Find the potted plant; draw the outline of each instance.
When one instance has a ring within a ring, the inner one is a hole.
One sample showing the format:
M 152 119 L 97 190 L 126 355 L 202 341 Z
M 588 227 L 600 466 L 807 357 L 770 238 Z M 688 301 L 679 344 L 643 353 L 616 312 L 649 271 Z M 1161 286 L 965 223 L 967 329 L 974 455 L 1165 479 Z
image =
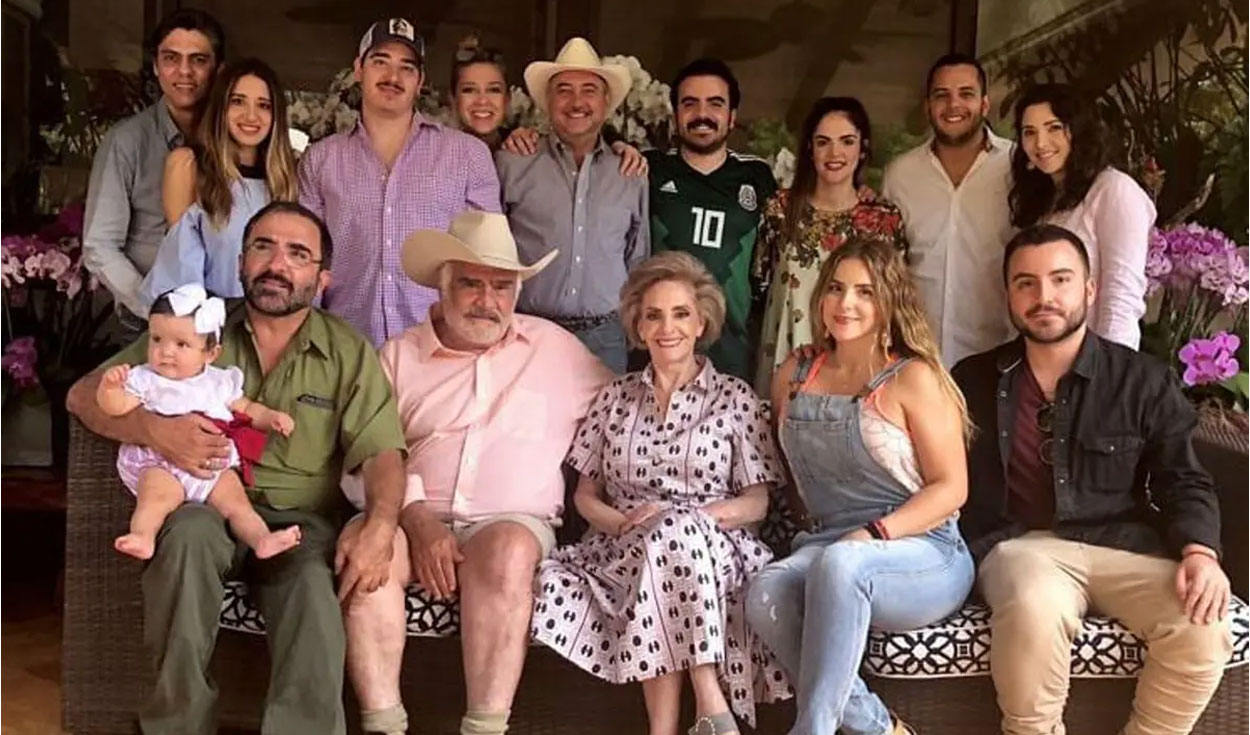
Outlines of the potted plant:
M 1247 562 L 1244 520 L 1247 516 L 1246 478 L 1250 468 L 1248 458 L 1247 397 L 1250 392 L 1247 354 L 1250 344 L 1246 337 L 1250 271 L 1247 266 L 1247 251 L 1217 230 L 1192 223 L 1152 231 L 1146 270 L 1149 294 L 1158 299 L 1157 317 L 1143 329 L 1143 349 L 1166 361 L 1179 376 L 1189 397 L 1198 405 L 1199 421 L 1193 442 L 1199 459 L 1219 487 L 1243 489 L 1221 494 L 1226 567 L 1230 572 L 1235 592 L 1245 597 L 1247 586 Z
M 24 434 L 38 434 L 44 424 L 28 407 L 37 406 L 47 415 L 51 430 L 51 462 L 60 468 L 64 463 L 68 437 L 68 420 L 63 403 L 71 384 L 106 358 L 112 346 L 102 328 L 110 313 L 108 300 L 96 298 L 99 284 L 83 267 L 81 240 L 83 208 L 80 202 L 63 209 L 55 221 L 32 234 L 16 234 L 0 237 L 0 271 L 3 355 L 1 359 L 4 411 L 22 413 L 17 434 L 6 432 L 6 440 L 15 440 Z

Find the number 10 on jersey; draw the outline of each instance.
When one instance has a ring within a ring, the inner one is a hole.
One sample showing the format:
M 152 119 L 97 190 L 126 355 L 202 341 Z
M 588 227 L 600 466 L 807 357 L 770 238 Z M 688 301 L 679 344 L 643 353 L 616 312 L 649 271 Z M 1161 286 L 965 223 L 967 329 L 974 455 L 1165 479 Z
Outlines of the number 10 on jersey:
M 721 246 L 724 227 L 725 212 L 721 211 L 708 209 L 700 207 L 692 207 L 691 211 L 694 216 L 694 223 L 692 231 L 693 245 L 709 248 L 719 249 Z

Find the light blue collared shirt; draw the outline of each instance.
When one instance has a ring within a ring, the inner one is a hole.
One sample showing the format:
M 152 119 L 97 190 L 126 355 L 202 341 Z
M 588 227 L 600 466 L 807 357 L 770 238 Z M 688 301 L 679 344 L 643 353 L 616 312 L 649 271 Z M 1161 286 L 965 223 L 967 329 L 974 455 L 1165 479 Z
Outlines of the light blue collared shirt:
M 263 179 L 243 178 L 232 183 L 233 203 L 229 219 L 220 230 L 214 227 L 208 216 L 198 203 L 192 204 L 174 226 L 169 230 L 161 243 L 152 267 L 144 279 L 139 292 L 144 317 L 156 298 L 168 291 L 189 283 L 199 283 L 211 294 L 225 298 L 235 298 L 244 296 L 238 269 L 244 228 L 253 215 L 267 204 L 270 198 L 266 183 Z

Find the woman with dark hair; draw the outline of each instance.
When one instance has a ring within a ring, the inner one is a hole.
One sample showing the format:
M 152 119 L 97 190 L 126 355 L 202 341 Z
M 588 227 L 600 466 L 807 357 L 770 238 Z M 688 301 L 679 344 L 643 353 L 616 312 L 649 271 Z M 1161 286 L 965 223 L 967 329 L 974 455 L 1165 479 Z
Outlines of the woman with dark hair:
M 1060 225 L 1078 234 L 1086 245 L 1098 295 L 1088 321 L 1095 333 L 1136 350 L 1140 341 L 1139 321 L 1145 311 L 1146 276 L 1145 269 L 1150 232 L 1157 214 L 1150 197 L 1131 177 L 1108 164 L 1103 126 L 1093 103 L 1079 96 L 1075 89 L 1065 84 L 1040 84 L 1027 89 L 1016 104 L 1014 116 L 1018 143 L 1012 159 L 1013 185 L 1010 194 L 1012 225 L 1021 228 L 1044 222 Z
M 249 219 L 271 200 L 296 201 L 297 193 L 296 158 L 289 141 L 285 93 L 273 70 L 259 59 L 249 58 L 232 63 L 218 74 L 194 144 L 172 150 L 166 160 L 162 191 L 162 202 L 169 228 L 140 290 L 140 298 L 147 307 L 161 294 L 187 283 L 201 284 L 212 294 L 224 297 L 243 296 L 237 271 L 244 227 Z
M 506 69 L 502 53 L 495 49 L 481 46 L 477 36 L 471 35 L 461 41 L 453 61 L 451 84 L 452 101 L 461 128 L 485 142 L 492 152 L 502 148 L 519 155 L 532 155 L 537 152 L 538 134 L 534 129 L 523 127 L 509 128 L 504 125 L 511 99 L 510 91 L 506 81 Z M 648 168 L 645 157 L 634 147 L 625 142 L 611 128 L 604 126 L 603 131 L 604 140 L 622 158 L 620 172 L 628 176 L 646 175 Z
M 871 156 L 871 129 L 867 112 L 857 98 L 828 96 L 817 101 L 806 118 L 801 135 L 793 184 L 774 195 L 765 206 L 752 271 L 755 287 L 767 290 L 755 387 L 762 396 L 769 393 L 773 372 L 795 348 L 814 342 L 807 307 L 820 270 L 830 254 L 852 237 L 882 238 L 904 253 L 908 247 L 899 208 L 860 189 L 863 170 Z

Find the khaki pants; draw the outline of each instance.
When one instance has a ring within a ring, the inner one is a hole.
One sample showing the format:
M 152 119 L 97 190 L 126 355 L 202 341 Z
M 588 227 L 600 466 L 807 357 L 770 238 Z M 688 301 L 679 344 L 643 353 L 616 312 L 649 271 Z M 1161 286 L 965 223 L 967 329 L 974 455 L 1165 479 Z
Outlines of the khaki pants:
M 1146 643 L 1149 654 L 1138 680 L 1132 711 L 1123 735 L 1181 735 L 1189 733 L 1216 689 L 1232 650 L 1228 619 L 1207 626 L 1190 624 L 1175 591 L 1177 561 L 1059 539 L 1049 532 L 1036 531 L 998 544 L 983 560 L 977 582 L 992 610 L 991 671 L 1003 717 L 1002 728 L 1004 735 L 1064 735 L 1062 717 L 1068 689 L 1071 642 L 1080 629 L 1083 615 L 1092 610 L 1115 619 Z

